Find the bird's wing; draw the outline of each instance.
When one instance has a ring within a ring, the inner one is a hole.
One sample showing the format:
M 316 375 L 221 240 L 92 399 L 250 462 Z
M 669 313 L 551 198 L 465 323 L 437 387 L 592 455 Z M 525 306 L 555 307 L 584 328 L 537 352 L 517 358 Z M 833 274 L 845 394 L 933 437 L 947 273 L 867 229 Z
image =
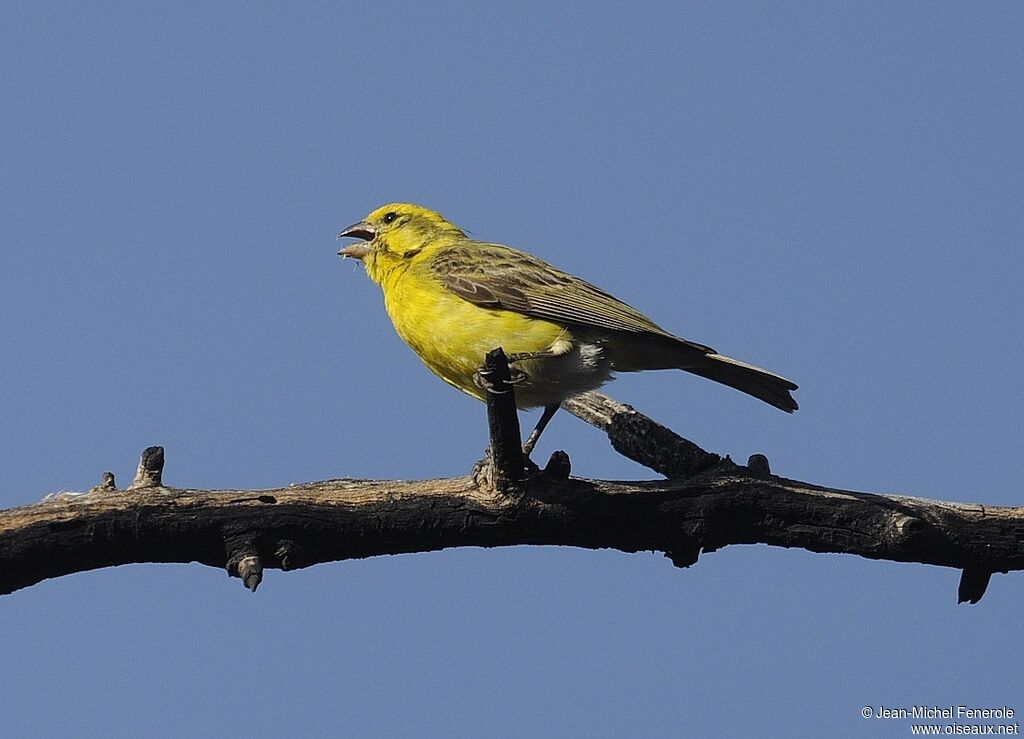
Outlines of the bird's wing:
M 711 348 L 672 336 L 640 312 L 586 281 L 559 270 L 531 255 L 502 245 L 472 242 L 446 247 L 432 258 L 430 265 L 445 287 L 469 302 L 485 307 L 500 308 L 551 321 L 618 331 L 651 334 L 685 343 L 703 352 L 714 352 Z

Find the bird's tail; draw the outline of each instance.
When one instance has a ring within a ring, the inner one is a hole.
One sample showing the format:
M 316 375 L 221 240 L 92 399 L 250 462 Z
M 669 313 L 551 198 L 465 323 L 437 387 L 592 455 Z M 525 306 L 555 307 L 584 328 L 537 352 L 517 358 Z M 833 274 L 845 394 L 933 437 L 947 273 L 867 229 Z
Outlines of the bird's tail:
M 710 347 L 674 337 L 623 333 L 616 336 L 612 358 L 614 370 L 625 372 L 655 369 L 681 369 L 739 390 L 786 412 L 794 412 L 799 407 L 789 392 L 797 390 L 797 385 L 787 379 L 761 368 L 719 354 Z
M 784 411 L 791 413 L 798 409 L 798 404 L 789 392 L 796 390 L 798 386 L 785 378 L 763 369 L 716 353 L 705 354 L 702 362 L 681 368 L 689 372 L 712 380 L 739 390 Z

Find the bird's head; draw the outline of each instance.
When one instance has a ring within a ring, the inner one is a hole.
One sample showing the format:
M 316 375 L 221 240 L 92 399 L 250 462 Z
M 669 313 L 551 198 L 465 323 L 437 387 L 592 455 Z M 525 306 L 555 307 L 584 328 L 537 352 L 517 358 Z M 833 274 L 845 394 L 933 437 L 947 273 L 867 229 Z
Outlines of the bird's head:
M 438 213 L 419 205 L 402 203 L 392 203 L 376 209 L 362 220 L 344 229 L 338 234 L 338 238 L 355 238 L 360 240 L 339 250 L 338 255 L 363 260 L 373 278 L 380 269 L 388 269 L 388 264 L 410 260 L 432 242 L 445 237 L 463 237 L 465 233 Z

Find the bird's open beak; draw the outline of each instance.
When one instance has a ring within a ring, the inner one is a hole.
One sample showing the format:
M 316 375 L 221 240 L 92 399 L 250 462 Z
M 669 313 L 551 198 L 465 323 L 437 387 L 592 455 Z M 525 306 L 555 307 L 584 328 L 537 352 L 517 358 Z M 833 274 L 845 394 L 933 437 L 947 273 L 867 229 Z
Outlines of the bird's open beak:
M 338 254 L 343 257 L 350 257 L 362 260 L 370 252 L 370 248 L 367 242 L 371 241 L 376 235 L 375 229 L 364 221 L 360 221 L 345 228 L 338 235 L 337 239 L 346 238 L 356 238 L 362 241 L 351 244 L 338 251 Z

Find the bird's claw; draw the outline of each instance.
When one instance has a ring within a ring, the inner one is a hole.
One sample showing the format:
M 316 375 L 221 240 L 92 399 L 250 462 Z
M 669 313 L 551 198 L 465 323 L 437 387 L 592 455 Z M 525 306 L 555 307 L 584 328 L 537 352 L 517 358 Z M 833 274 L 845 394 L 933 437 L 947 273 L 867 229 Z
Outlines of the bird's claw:
M 511 391 L 511 388 L 505 389 L 498 389 L 495 383 L 491 381 L 486 372 L 478 370 L 473 373 L 473 383 L 479 388 L 495 394 L 504 394 Z M 517 370 L 511 370 L 507 384 L 512 386 L 524 383 L 528 380 L 528 376 L 524 372 Z
M 479 388 L 494 394 L 504 394 L 511 392 L 512 388 L 502 389 L 498 389 L 496 385 L 487 375 L 487 373 L 481 370 L 476 370 L 473 375 L 473 383 Z

